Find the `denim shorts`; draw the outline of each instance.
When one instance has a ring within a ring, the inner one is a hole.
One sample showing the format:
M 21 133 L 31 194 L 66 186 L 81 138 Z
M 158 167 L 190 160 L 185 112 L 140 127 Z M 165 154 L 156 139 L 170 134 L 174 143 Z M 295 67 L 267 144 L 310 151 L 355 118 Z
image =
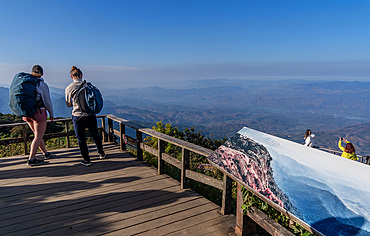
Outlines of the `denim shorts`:
M 40 122 L 45 121 L 47 120 L 47 116 L 46 109 L 42 107 L 43 108 L 38 108 L 33 116 L 34 117 L 22 117 L 22 120 L 28 122 L 26 121 L 31 122 Z

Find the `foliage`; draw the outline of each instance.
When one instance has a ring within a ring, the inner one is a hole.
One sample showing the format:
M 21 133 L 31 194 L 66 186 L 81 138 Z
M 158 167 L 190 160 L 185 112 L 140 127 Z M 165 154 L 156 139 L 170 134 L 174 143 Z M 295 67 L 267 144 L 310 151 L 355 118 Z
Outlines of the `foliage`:
M 22 136 L 23 132 L 22 127 L 14 128 L 16 127 L 0 127 L 0 139 L 14 137 L 18 137 Z M 21 117 L 15 115 L 9 114 L 4 114 L 0 113 L 0 124 L 21 123 L 22 121 Z
M 12 156 L 16 155 L 20 155 L 24 154 L 24 143 L 16 143 L 6 144 L 5 142 L 1 142 L 1 140 L 8 139 L 19 138 L 23 137 L 23 126 L 15 126 L 13 127 L 0 127 L 0 157 Z M 44 140 L 47 150 L 57 149 L 66 147 L 67 145 L 66 137 L 57 137 L 48 139 L 44 138 Z M 45 133 L 48 134 L 63 132 L 65 131 L 65 122 L 49 122 Z M 15 115 L 9 114 L 0 114 L 0 124 L 24 123 L 20 117 Z M 77 138 L 74 136 L 70 136 L 70 146 L 78 146 Z M 33 133 L 29 126 L 25 125 L 26 135 L 32 139 L 33 137 Z M 87 143 L 94 143 L 88 132 L 87 137 Z M 69 122 L 69 131 L 73 131 L 73 127 L 72 122 Z M 30 146 L 31 142 L 29 141 L 27 144 L 27 149 L 30 150 Z
M 284 227 L 288 229 L 293 233 L 296 235 L 308 236 L 313 235 L 299 225 L 295 223 L 294 223 L 286 216 L 277 210 L 270 206 L 265 202 L 243 187 L 242 189 L 243 197 L 243 202 L 242 209 L 244 213 L 245 216 L 249 210 L 250 211 L 253 206 L 259 209 L 264 212 L 264 213 Z
M 15 144 L 1 145 L 0 146 L 0 157 L 5 157 L 9 156 L 22 155 L 24 154 L 24 144 L 22 143 L 13 143 Z M 64 137 L 59 137 L 57 138 L 53 138 L 46 141 L 45 142 L 46 148 L 47 150 L 51 150 L 63 148 L 67 147 L 66 138 Z M 70 143 L 71 147 L 75 147 L 78 146 L 78 142 L 76 137 L 72 136 L 74 137 L 70 137 Z M 92 138 L 88 138 L 86 143 L 93 143 L 93 142 Z M 30 150 L 30 146 L 31 142 L 27 142 L 27 150 Z M 41 153 L 39 150 L 37 152 Z
M 299 225 L 294 223 L 287 217 L 247 190 L 243 188 L 243 195 L 244 203 L 242 207 L 245 213 L 254 206 L 261 210 L 271 218 L 297 235 L 310 236 L 311 234 Z M 168 122 L 165 126 L 160 120 L 152 129 L 176 138 L 190 142 L 209 149 L 215 150 L 225 142 L 226 138 L 217 140 L 210 137 L 206 137 L 199 131 L 195 131 L 195 128 L 185 129 L 184 132 L 180 132 L 177 127 L 173 128 Z M 190 180 L 190 187 L 205 197 L 219 205 L 221 205 L 222 197 L 222 191 L 196 181 Z M 207 162 L 206 157 L 191 152 L 190 159 L 190 169 L 213 177 L 218 179 L 222 179 L 223 175 L 219 170 L 214 168 L 210 169 L 202 169 L 198 167 Z M 181 161 L 181 148 L 172 144 L 166 143 L 164 152 Z M 178 180 L 180 180 L 180 170 L 166 163 L 165 164 L 165 173 Z M 144 152 L 144 159 L 153 166 L 157 166 L 157 157 L 146 152 Z M 158 148 L 158 138 L 148 137 L 143 140 L 144 142 L 154 148 Z M 235 207 L 236 197 L 236 183 L 233 181 L 232 196 L 233 201 L 232 206 Z M 268 235 L 262 228 L 259 227 L 259 235 Z
M 182 133 L 177 127 L 173 128 L 168 122 L 165 126 L 160 120 L 152 129 L 170 136 L 196 144 L 200 146 L 214 150 L 220 146 L 226 139 L 215 140 L 210 137 L 205 137 L 200 131 L 196 132 L 194 128 L 186 129 Z M 223 175 L 218 169 L 206 169 L 200 168 L 202 164 L 208 164 L 207 158 L 195 153 L 190 152 L 190 169 L 197 172 L 203 173 L 218 179 L 222 179 Z M 222 196 L 222 191 L 207 185 L 200 183 L 196 181 L 190 180 L 189 185 L 192 189 L 219 205 L 221 204 Z M 165 153 L 181 161 L 182 149 L 179 147 L 170 143 L 165 143 Z M 180 170 L 172 165 L 165 163 L 165 173 L 178 180 L 180 180 Z M 146 152 L 144 152 L 144 159 L 153 166 L 157 166 L 157 157 Z M 158 139 L 153 137 L 148 137 L 143 140 L 146 144 L 154 148 L 158 148 Z

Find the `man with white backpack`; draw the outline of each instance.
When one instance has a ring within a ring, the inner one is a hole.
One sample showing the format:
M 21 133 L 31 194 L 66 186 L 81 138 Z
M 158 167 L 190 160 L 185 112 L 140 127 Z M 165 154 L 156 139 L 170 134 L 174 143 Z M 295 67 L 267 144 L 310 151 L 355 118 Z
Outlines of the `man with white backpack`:
M 85 166 L 91 166 L 90 158 L 86 142 L 86 137 L 85 128 L 88 128 L 96 145 L 100 160 L 106 158 L 106 155 L 103 149 L 102 142 L 98 132 L 96 114 L 99 113 L 102 108 L 103 102 L 102 97 L 99 90 L 94 86 L 92 84 L 82 80 L 83 73 L 78 67 L 73 66 L 70 72 L 73 81 L 65 90 L 66 105 L 69 107 L 73 107 L 72 112 L 72 120 L 80 149 L 83 160 L 81 164 Z

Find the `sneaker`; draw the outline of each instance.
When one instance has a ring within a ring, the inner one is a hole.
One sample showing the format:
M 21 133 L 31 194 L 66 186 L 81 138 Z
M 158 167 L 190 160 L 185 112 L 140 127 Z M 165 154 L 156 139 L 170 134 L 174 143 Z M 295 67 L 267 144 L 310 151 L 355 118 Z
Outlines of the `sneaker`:
M 41 160 L 35 158 L 27 161 L 27 165 L 32 166 L 34 166 L 39 165 L 45 163 L 43 162 L 45 161 Z
M 53 155 L 49 152 L 48 152 L 44 154 L 44 159 L 48 159 Z
M 105 153 L 103 154 L 99 154 L 99 158 L 102 159 L 106 159 L 106 154 Z
M 82 163 L 81 164 L 85 166 L 90 166 L 93 164 L 90 162 L 88 162 L 84 160 L 80 162 Z

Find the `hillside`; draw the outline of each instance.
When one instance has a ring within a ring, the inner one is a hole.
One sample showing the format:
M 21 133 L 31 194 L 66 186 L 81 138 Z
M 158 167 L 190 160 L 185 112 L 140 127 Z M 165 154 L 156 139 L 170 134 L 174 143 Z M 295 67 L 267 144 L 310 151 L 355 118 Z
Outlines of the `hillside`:
M 303 143 L 303 137 L 306 127 L 310 127 L 317 136 L 316 140 L 318 146 L 333 149 L 337 149 L 337 141 L 339 136 L 345 137 L 350 140 L 355 144 L 359 154 L 366 155 L 370 152 L 369 140 L 370 128 L 370 123 L 345 126 L 338 128 L 338 124 L 345 124 L 346 120 L 340 117 L 334 118 L 324 115 L 316 119 L 319 123 L 331 120 L 326 126 L 324 131 L 319 128 L 324 128 L 323 125 L 312 126 L 311 117 L 302 115 L 301 119 L 296 120 L 287 116 L 281 116 L 265 113 L 254 114 L 247 111 L 240 111 L 229 114 L 222 110 L 183 110 L 181 111 L 174 109 L 169 112 L 156 112 L 144 109 L 139 109 L 128 106 L 115 107 L 106 108 L 108 112 L 140 123 L 150 127 L 154 125 L 156 121 L 162 121 L 165 123 L 170 123 L 182 130 L 186 128 L 193 127 L 207 135 L 211 135 L 216 138 L 230 137 L 238 131 L 244 126 L 294 141 L 299 143 Z
M 208 87 L 197 87 L 189 89 L 174 89 L 155 87 L 149 87 L 141 89 L 128 89 L 121 91 L 108 91 L 108 99 L 117 99 L 133 106 L 150 106 L 154 104 L 179 105 L 196 108 L 206 108 L 210 109 L 219 108 L 235 108 L 261 110 L 277 112 L 292 111 L 318 113 L 341 116 L 348 116 L 349 111 L 353 116 L 366 119 L 370 114 L 370 110 L 366 109 L 370 104 L 370 82 L 321 82 L 305 83 L 290 81 L 252 81 L 229 84 L 215 81 L 214 83 L 210 82 Z
M 159 121 L 172 124 L 180 129 L 192 127 L 202 131 L 206 135 L 211 135 L 215 138 L 229 137 L 244 126 L 281 137 L 285 137 L 300 143 L 305 130 L 309 128 L 318 136 L 317 144 L 335 149 L 337 147 L 335 141 L 339 135 L 348 136 L 356 145 L 358 152 L 369 152 L 370 140 L 365 137 L 369 130 L 365 124 L 370 123 L 370 82 L 315 82 L 294 80 L 276 81 L 248 81 L 224 80 L 212 80 L 194 81 L 186 85 L 182 84 L 182 88 L 173 88 L 151 87 L 121 90 L 102 91 L 105 103 L 101 114 L 113 114 L 139 123 L 150 127 Z M 65 107 L 64 96 L 64 90 L 50 87 L 52 99 L 56 117 L 71 117 L 70 108 Z M 0 88 L 2 92 L 0 98 L 0 112 L 9 114 L 8 103 L 8 88 Z
M 0 87 L 0 112 L 6 114 L 11 112 L 9 108 L 9 89 L 7 88 Z
M 195 88 L 174 89 L 155 87 L 117 91 L 110 91 L 105 99 L 116 104 L 125 104 L 127 110 L 112 111 L 138 119 L 145 113 L 143 120 L 148 123 L 153 123 L 158 119 L 172 124 L 180 128 L 193 126 L 207 135 L 212 135 L 216 138 L 229 137 L 245 126 L 281 137 L 297 136 L 296 142 L 302 143 L 301 137 L 308 128 L 314 131 L 318 136 L 323 135 L 320 145 L 335 149 L 337 145 L 335 137 L 340 135 L 351 137 L 357 148 L 358 152 L 370 153 L 368 148 L 370 139 L 363 138 L 364 133 L 369 133 L 370 129 L 360 128 L 356 131 L 356 127 L 370 122 L 369 116 L 370 112 L 370 82 L 313 82 L 288 80 L 284 81 L 251 81 L 205 80 L 192 83 Z M 131 107 L 142 108 L 145 110 L 136 110 Z
M 370 137 L 370 123 L 348 126 L 328 131 L 312 131 L 316 135 L 315 140 L 315 145 L 321 147 L 332 149 L 340 152 L 338 147 L 338 143 L 339 137 L 344 137 L 355 145 L 356 153 L 362 155 L 370 155 L 370 147 L 369 143 Z M 284 136 L 282 137 L 299 143 L 304 143 L 303 137 L 305 133 L 298 133 L 300 134 L 295 133 L 288 136 Z

